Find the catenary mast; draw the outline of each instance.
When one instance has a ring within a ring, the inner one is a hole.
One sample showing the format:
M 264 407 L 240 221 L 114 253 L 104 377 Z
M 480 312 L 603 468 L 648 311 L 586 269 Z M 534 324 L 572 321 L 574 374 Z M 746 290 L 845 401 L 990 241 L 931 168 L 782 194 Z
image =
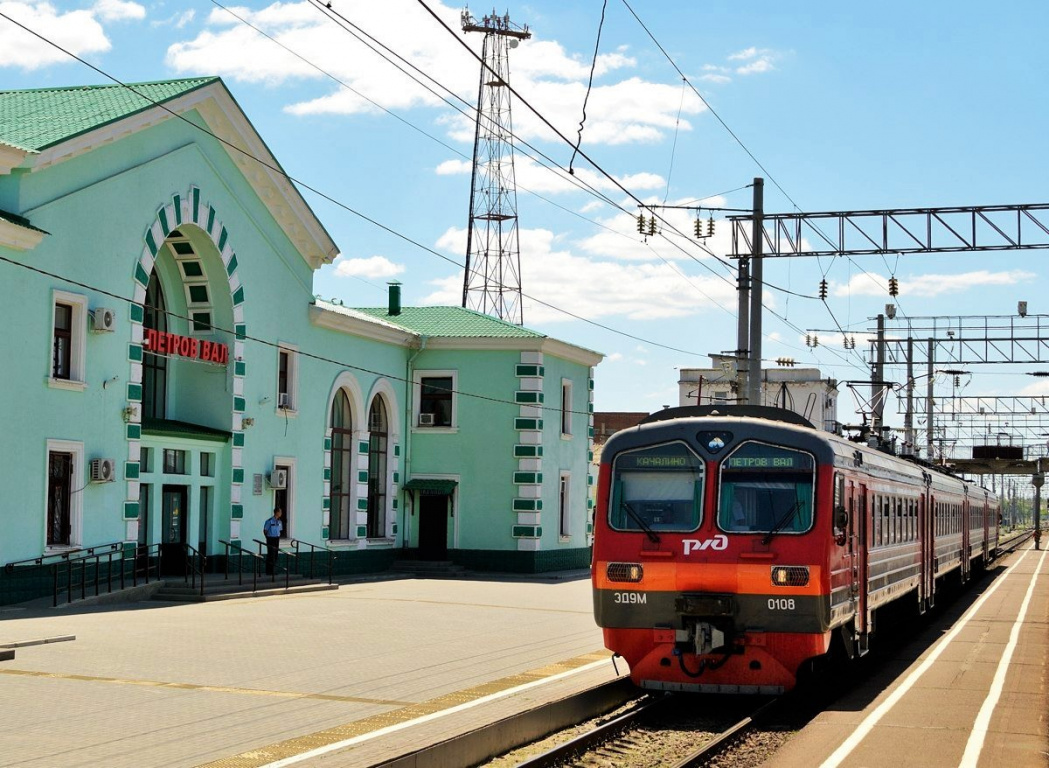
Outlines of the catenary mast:
M 510 22 L 508 13 L 500 16 L 494 12 L 477 20 L 465 9 L 462 14 L 463 32 L 484 32 L 474 147 L 467 246 L 462 305 L 519 325 L 523 325 L 523 317 L 516 189 L 512 137 L 511 96 L 509 88 L 509 50 L 532 36 L 527 26 L 519 27 Z

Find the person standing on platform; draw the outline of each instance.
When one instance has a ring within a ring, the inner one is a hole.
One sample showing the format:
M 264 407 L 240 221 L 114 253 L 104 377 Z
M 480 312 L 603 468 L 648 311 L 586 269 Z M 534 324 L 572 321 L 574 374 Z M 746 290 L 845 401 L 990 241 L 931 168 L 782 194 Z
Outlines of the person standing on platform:
M 282 514 L 282 508 L 276 507 L 273 512 L 273 516 L 264 523 L 263 530 L 267 545 L 266 566 L 266 575 L 274 575 L 276 566 L 279 547 L 279 542 L 283 531 Z

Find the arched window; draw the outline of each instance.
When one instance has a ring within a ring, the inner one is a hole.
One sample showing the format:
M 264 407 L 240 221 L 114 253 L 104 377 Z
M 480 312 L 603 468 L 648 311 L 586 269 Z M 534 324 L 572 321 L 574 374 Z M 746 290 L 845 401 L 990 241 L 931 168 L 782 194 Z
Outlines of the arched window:
M 352 463 L 353 447 L 352 416 L 349 400 L 345 392 L 340 388 L 334 397 L 331 414 L 331 442 L 330 539 L 348 539 L 354 534 L 353 521 L 352 492 L 354 477 Z
M 385 536 L 386 480 L 387 474 L 388 423 L 385 404 L 380 396 L 373 400 L 369 415 L 368 494 L 368 538 L 379 538 Z
M 166 419 L 167 375 L 167 360 L 166 356 L 151 354 L 147 350 L 143 356 L 143 417 L 147 419 Z M 146 293 L 143 324 L 146 329 L 151 329 L 161 332 L 167 332 L 168 328 L 165 298 L 155 269 L 151 274 Z

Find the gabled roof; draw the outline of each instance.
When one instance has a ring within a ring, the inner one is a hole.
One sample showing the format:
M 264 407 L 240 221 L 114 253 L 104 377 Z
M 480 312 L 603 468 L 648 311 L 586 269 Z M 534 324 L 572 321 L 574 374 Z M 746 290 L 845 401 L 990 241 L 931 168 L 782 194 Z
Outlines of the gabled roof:
M 129 88 L 119 85 L 78 86 L 14 91 L 0 91 L 0 141 L 25 150 L 40 151 L 82 134 L 154 107 L 202 87 L 219 81 L 218 77 L 209 77 L 132 84 Z
M 314 269 L 332 261 L 339 254 L 336 245 L 218 76 L 142 83 L 84 86 L 16 91 L 0 91 L 0 175 L 18 167 L 36 173 L 137 132 L 196 110 L 206 124 L 202 127 L 218 141 L 308 264 Z
M 417 333 L 431 337 L 478 338 L 514 338 L 543 339 L 545 335 L 476 311 L 459 307 L 433 306 L 403 307 L 399 315 L 390 315 L 387 308 L 357 308 L 357 311 L 386 322 L 395 324 Z

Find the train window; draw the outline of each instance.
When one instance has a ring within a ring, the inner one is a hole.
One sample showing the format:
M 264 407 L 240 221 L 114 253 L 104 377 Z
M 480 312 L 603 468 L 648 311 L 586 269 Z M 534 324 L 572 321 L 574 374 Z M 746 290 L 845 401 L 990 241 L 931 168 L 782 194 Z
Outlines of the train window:
M 612 528 L 621 531 L 641 531 L 653 534 L 657 531 L 691 532 L 697 529 L 701 521 L 704 480 L 704 464 L 684 443 L 676 442 L 641 449 L 621 452 L 615 458 L 613 464 L 613 483 L 609 523 Z
M 811 455 L 800 451 L 751 441 L 741 445 L 721 462 L 718 514 L 717 521 L 719 529 L 729 532 L 766 532 L 803 533 L 811 528 L 813 520 L 813 502 L 814 460 Z

